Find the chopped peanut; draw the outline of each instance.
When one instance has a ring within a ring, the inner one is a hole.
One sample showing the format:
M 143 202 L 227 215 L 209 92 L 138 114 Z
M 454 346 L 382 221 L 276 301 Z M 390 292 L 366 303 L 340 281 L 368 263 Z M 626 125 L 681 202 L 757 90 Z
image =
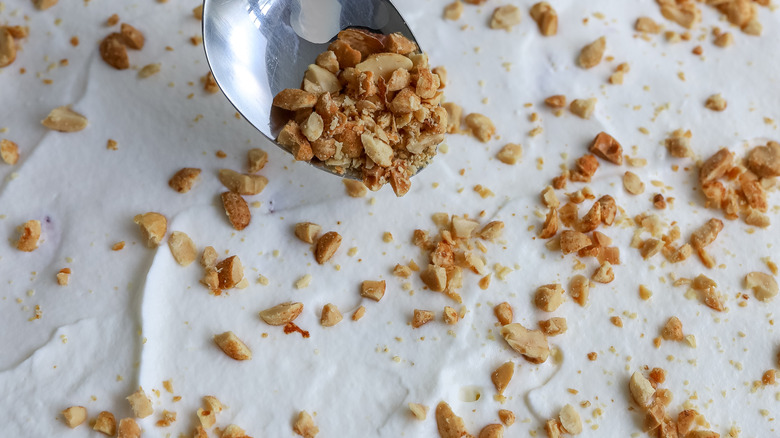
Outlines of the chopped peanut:
M 520 9 L 513 5 L 506 5 L 495 8 L 489 24 L 491 29 L 502 29 L 509 31 L 515 26 L 519 24 L 521 20 L 521 14 Z
M 501 325 L 506 325 L 512 323 L 513 319 L 513 310 L 511 305 L 507 302 L 503 302 L 495 306 L 494 313 L 496 317 Z
M 558 17 L 556 12 L 548 2 L 543 1 L 533 5 L 529 11 L 532 18 L 537 24 L 540 32 L 543 36 L 552 36 L 557 34 L 558 22 Z
M 148 212 L 148 213 L 136 215 L 134 218 L 134 222 L 139 225 L 144 240 L 147 247 L 152 248 L 159 246 L 167 231 L 167 219 L 161 214 L 154 212 Z
M 337 307 L 334 305 L 329 303 L 324 306 L 322 310 L 320 322 L 323 327 L 330 327 L 335 325 L 340 322 L 343 318 Z
M 381 300 L 385 293 L 386 289 L 386 280 L 376 281 L 371 281 L 367 280 L 362 282 L 360 294 L 362 296 L 373 300 L 377 302 Z
M 303 309 L 303 303 L 286 302 L 260 312 L 260 318 L 269 325 L 278 326 L 284 325 L 294 320 L 299 316 Z
M 316 237 L 321 230 L 321 226 L 317 224 L 309 222 L 304 222 L 295 224 L 294 233 L 301 241 L 312 244 L 315 242 Z
M 493 123 L 489 118 L 481 114 L 475 113 L 470 113 L 465 118 L 465 123 L 470 128 L 471 132 L 476 138 L 482 142 L 486 142 L 490 140 L 496 131 L 495 125 Z
M 567 403 L 561 410 L 559 414 L 559 418 L 562 426 L 565 431 L 570 434 L 576 435 L 582 432 L 582 424 L 581 419 L 579 414 L 573 406 Z
M 191 189 L 200 176 L 201 170 L 196 168 L 181 168 L 169 181 L 169 186 L 180 193 L 185 193 L 191 190 Z
M 570 111 L 574 114 L 581 118 L 585 119 L 589 119 L 595 109 L 595 107 L 597 100 L 596 98 L 589 98 L 587 99 L 576 99 L 572 101 L 569 107 Z
M 561 317 L 556 317 L 546 320 L 539 321 L 539 326 L 543 333 L 547 336 L 556 336 L 562 334 L 566 332 L 568 328 L 566 319 Z
M 638 371 L 631 376 L 629 383 L 629 388 L 634 401 L 641 407 L 646 407 L 650 401 L 655 392 L 655 390 L 649 380 L 641 373 Z
M 241 361 L 246 360 L 250 360 L 252 356 L 251 350 L 247 347 L 245 343 L 238 338 L 232 331 L 228 331 L 214 336 L 214 340 L 218 347 L 229 357 L 235 360 Z
M 501 334 L 512 349 L 519 353 L 527 360 L 532 363 L 542 363 L 546 361 L 550 354 L 548 342 L 544 334 L 538 330 L 529 330 L 518 323 L 512 323 L 502 327 Z
M 463 420 L 454 413 L 446 402 L 442 401 L 437 406 L 435 413 L 438 431 L 440 438 L 467 438 L 471 436 L 466 429 Z
M 117 438 L 141 438 L 141 428 L 133 418 L 125 418 L 120 420 L 117 431 Z
M 434 312 L 426 310 L 414 309 L 412 323 L 412 328 L 418 328 L 427 323 L 435 319 L 435 316 Z
M 61 132 L 77 132 L 86 128 L 88 123 L 87 119 L 82 115 L 72 110 L 67 106 L 61 106 L 52 110 L 45 119 L 41 122 L 43 126 L 49 129 Z
M 318 264 L 323 264 L 332 258 L 332 257 L 338 249 L 341 243 L 342 239 L 341 235 L 336 232 L 333 231 L 326 233 L 318 239 L 315 250 L 315 258 Z
M 21 234 L 16 246 L 18 250 L 26 252 L 31 252 L 38 248 L 39 242 L 41 235 L 41 223 L 37 220 L 30 220 L 20 227 Z
M 8 140 L 4 139 L 0 141 L 0 158 L 7 164 L 12 165 L 16 164 L 19 158 L 19 150 L 17 144 Z
M 491 375 L 491 379 L 499 395 L 503 395 L 504 391 L 510 382 L 514 374 L 514 362 L 508 361 L 503 364 L 496 369 Z
M 71 428 L 74 428 L 82 424 L 86 419 L 87 415 L 87 411 L 85 407 L 81 406 L 73 406 L 61 411 L 66 425 Z
M 251 174 L 244 174 L 228 169 L 221 169 L 218 174 L 220 182 L 229 190 L 240 195 L 256 195 L 262 192 L 268 183 L 268 179 L 263 176 Z
M 557 309 L 563 302 L 563 296 L 564 292 L 563 287 L 559 284 L 549 284 L 538 287 L 534 299 L 535 306 L 544 312 L 551 312 Z
M 185 232 L 174 231 L 170 236 L 168 240 L 168 245 L 174 258 L 179 265 L 183 266 L 187 266 L 193 262 L 197 255 L 197 249 L 191 238 Z
M 522 154 L 523 150 L 521 145 L 509 143 L 503 147 L 497 154 L 496 157 L 502 162 L 509 165 L 513 165 L 520 161 Z
M 727 103 L 725 99 L 719 94 L 715 94 L 708 97 L 705 103 L 705 107 L 711 110 L 719 112 L 723 111 L 727 108 Z
M 762 301 L 766 302 L 770 300 L 778 294 L 778 284 L 774 278 L 766 273 L 758 272 L 751 272 L 745 276 L 745 284 L 747 288 L 753 289 L 756 298 Z
M 111 412 L 103 411 L 98 414 L 92 429 L 109 436 L 114 436 L 116 433 L 116 421 L 114 416 Z
M 153 414 L 153 409 L 151 401 L 141 387 L 140 389 L 126 398 L 128 401 L 135 416 L 139 418 L 145 418 Z M 121 428 L 121 422 L 120 424 L 120 430 Z
M 606 46 L 606 38 L 602 36 L 595 41 L 583 47 L 578 58 L 577 62 L 580 67 L 587 69 L 591 68 L 597 65 L 601 62 Z
M 664 326 L 661 334 L 663 339 L 673 341 L 679 341 L 683 340 L 684 336 L 681 322 L 678 318 L 673 316 L 667 322 Z

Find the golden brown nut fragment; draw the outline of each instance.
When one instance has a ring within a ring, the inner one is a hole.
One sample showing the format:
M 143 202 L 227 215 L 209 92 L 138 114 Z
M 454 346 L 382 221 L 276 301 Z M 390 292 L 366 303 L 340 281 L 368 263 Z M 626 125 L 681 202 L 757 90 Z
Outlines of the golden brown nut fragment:
M 428 407 L 424 405 L 417 403 L 413 403 L 408 403 L 408 407 L 411 412 L 417 420 L 425 420 L 427 416 Z
M 20 227 L 21 234 L 16 246 L 18 250 L 26 252 L 31 252 L 38 248 L 38 246 L 41 234 L 41 223 L 37 220 L 30 220 Z
M 141 428 L 133 418 L 125 418 L 120 420 L 118 430 L 117 438 L 141 438 Z
M 201 170 L 197 168 L 181 168 L 169 181 L 169 186 L 180 193 L 185 193 L 190 190 L 198 179 L 201 172 Z
M 662 15 L 669 20 L 673 21 L 680 25 L 689 29 L 693 28 L 694 24 L 700 20 L 701 11 L 700 11 L 693 1 L 686 0 L 684 1 L 659 1 Z
M 559 418 L 562 426 L 564 430 L 568 433 L 572 435 L 576 435 L 582 432 L 582 424 L 580 416 L 576 409 L 570 404 L 566 404 L 561 410 L 559 414 Z
M 443 312 L 443 320 L 447 325 L 453 325 L 457 323 L 459 319 L 458 312 L 454 308 L 449 306 L 445 306 Z
M 174 258 L 179 265 L 183 266 L 187 266 L 193 262 L 197 255 L 197 249 L 191 238 L 184 232 L 175 231 L 169 236 L 168 245 Z
M 673 135 L 673 136 L 665 140 L 665 144 L 669 151 L 672 156 L 678 158 L 684 158 L 689 157 L 693 154 L 690 148 L 690 137 L 686 136 L 681 136 Z
M 630 193 L 634 195 L 638 195 L 644 193 L 645 185 L 634 172 L 626 171 L 623 177 L 623 185 L 626 190 Z
M 123 35 L 119 33 L 113 33 L 104 38 L 99 47 L 99 51 L 102 59 L 110 66 L 118 70 L 128 69 L 130 65 L 126 48 L 124 43 L 125 39 Z
M 210 71 L 200 79 L 203 84 L 204 91 L 210 94 L 215 94 L 219 91 L 219 87 L 215 80 L 211 71 Z
M 473 438 L 473 436 L 469 434 L 462 419 L 455 414 L 446 402 L 442 401 L 437 406 L 435 414 L 436 418 L 437 426 L 440 438 Z
M 544 1 L 535 4 L 531 7 L 530 12 L 532 19 L 536 22 L 540 32 L 544 36 L 551 36 L 556 35 L 558 26 L 558 17 L 556 12 L 548 2 Z
M 86 128 L 88 123 L 87 119 L 82 115 L 72 110 L 67 106 L 63 106 L 53 109 L 41 123 L 44 126 L 49 129 L 61 132 L 77 132 Z
M 545 104 L 550 107 L 558 109 L 566 106 L 566 95 L 554 95 L 545 99 Z
M 598 100 L 595 98 L 589 98 L 587 99 L 576 99 L 572 101 L 569 107 L 570 111 L 574 114 L 581 118 L 585 119 L 589 119 L 595 109 L 595 105 Z
M 319 432 L 319 428 L 315 425 L 313 420 L 311 416 L 305 411 L 301 411 L 295 421 L 293 426 L 293 430 L 296 434 L 301 436 L 305 438 L 314 438 Z
M 19 158 L 19 150 L 17 144 L 11 141 L 4 139 L 0 140 L 0 158 L 6 163 L 10 165 L 16 164 Z
M 75 428 L 81 424 L 86 420 L 87 415 L 87 411 L 85 407 L 81 406 L 72 406 L 62 411 L 63 418 L 66 425 L 71 428 Z
M 342 239 L 341 235 L 334 231 L 332 231 L 323 235 L 317 242 L 315 250 L 315 258 L 318 264 L 323 264 L 329 260 L 333 256 L 340 246 Z
M 513 5 L 506 5 L 495 8 L 489 24 L 490 29 L 503 29 L 507 31 L 511 31 L 512 27 L 519 24 L 521 20 L 521 14 L 520 9 Z
M 248 170 L 249 173 L 256 173 L 260 171 L 264 167 L 268 160 L 268 154 L 263 150 L 258 148 L 254 148 L 249 150 L 247 154 Z
M 717 237 L 719 233 L 723 228 L 723 223 L 721 220 L 713 218 L 699 228 L 691 235 L 690 242 L 693 247 L 698 250 L 704 248 L 712 243 Z
M 472 113 L 466 116 L 465 121 L 466 125 L 470 128 L 472 134 L 479 140 L 484 143 L 490 140 L 496 131 L 495 125 L 493 123 L 488 117 L 478 113 Z
M 699 175 L 699 182 L 703 185 L 722 177 L 733 165 L 734 157 L 732 153 L 725 148 L 722 148 L 702 164 Z
M 321 226 L 317 224 L 309 222 L 304 222 L 295 224 L 294 232 L 296 236 L 302 241 L 308 243 L 313 244 L 315 240 L 317 235 L 321 230 Z
M 207 429 L 211 428 L 215 424 L 216 420 L 216 416 L 214 411 L 210 410 L 205 410 L 200 408 L 195 412 L 199 420 L 201 427 Z
M 549 356 L 549 346 L 545 335 L 539 330 L 529 330 L 518 323 L 511 323 L 502 327 L 501 334 L 512 349 L 519 353 L 527 360 L 532 363 L 542 363 L 546 361 Z
M 748 288 L 753 289 L 756 298 L 766 303 L 778 294 L 778 284 L 774 278 L 766 273 L 758 272 L 751 272 L 745 276 L 745 286 Z
M 504 426 L 500 424 L 489 424 L 484 427 L 479 433 L 478 438 L 503 438 L 504 434 L 503 433 Z
M 139 225 L 143 238 L 147 247 L 152 248 L 159 246 L 167 231 L 167 219 L 161 214 L 154 212 L 148 212 L 148 213 L 136 215 L 133 222 Z
M 251 220 L 251 213 L 247 203 L 240 195 L 233 192 L 225 192 L 221 194 L 221 198 L 225 212 L 233 228 L 240 231 L 246 228 L 249 224 Z
M 551 312 L 557 309 L 563 302 L 563 295 L 564 291 L 562 286 L 559 284 L 549 284 L 538 287 L 534 297 L 534 302 L 537 308 L 546 312 Z
M 635 30 L 642 32 L 654 34 L 660 33 L 663 28 L 660 24 L 656 23 L 652 18 L 643 16 L 638 18 L 635 23 Z
M 315 94 L 299 89 L 284 89 L 275 96 L 273 100 L 273 106 L 292 111 L 308 108 L 313 108 L 317 102 L 317 97 Z
M 493 241 L 501 236 L 502 232 L 504 228 L 504 222 L 500 221 L 492 221 L 487 224 L 479 231 L 478 236 L 484 240 Z
M 558 211 L 551 208 L 548 213 L 539 234 L 539 237 L 543 239 L 548 239 L 554 237 L 557 233 L 559 225 L 558 218 Z
M 119 23 L 120 18 L 117 13 L 113 14 L 108 18 L 106 22 L 106 26 L 113 26 Z
M 514 374 L 514 362 L 508 361 L 503 364 L 496 369 L 491 375 L 491 379 L 499 395 L 503 395 L 504 391 L 510 382 Z
M 144 79 L 156 74 L 161 70 L 161 63 L 153 63 L 152 64 L 148 64 L 141 68 L 138 73 L 138 78 Z
M 705 103 L 705 107 L 711 110 L 720 112 L 725 110 L 727 106 L 726 100 L 719 94 L 715 94 L 708 97 Z
M 513 310 L 511 305 L 507 302 L 503 302 L 495 306 L 494 313 L 496 317 L 501 325 L 506 325 L 512 323 L 513 319 Z
M 376 281 L 371 281 L 367 280 L 362 282 L 361 287 L 360 296 L 371 299 L 377 302 L 381 300 L 385 293 L 386 289 L 386 280 Z
M 320 324 L 324 327 L 330 327 L 335 325 L 341 321 L 343 317 L 339 310 L 334 304 L 328 303 L 323 308 L 321 313 Z
M 153 414 L 153 409 L 151 401 L 145 393 L 139 386 L 139 390 L 127 397 L 127 399 L 134 414 L 138 418 L 145 418 Z M 120 428 L 121 430 L 121 423 Z
M 681 321 L 676 317 L 674 316 L 669 318 L 669 319 L 664 326 L 661 333 L 663 339 L 671 341 L 681 341 L 684 337 L 682 325 Z
M 622 151 L 623 153 L 622 145 L 610 135 L 604 132 L 600 132 L 595 138 L 590 146 L 589 151 L 598 157 L 618 165 L 622 165 L 623 160 Z
M 629 381 L 629 389 L 633 399 L 640 407 L 646 407 L 655 393 L 655 390 L 650 382 L 640 371 L 634 372 Z
M 0 68 L 6 67 L 15 61 L 17 52 L 16 45 L 14 38 L 9 28 L 0 26 Z
M 564 434 L 560 420 L 554 419 L 548 419 L 545 424 L 545 431 L 548 438 L 561 438 Z
M 33 3 L 35 7 L 39 10 L 45 10 L 50 8 L 58 3 L 58 0 L 33 0 Z
M 139 50 L 143 48 L 145 41 L 144 35 L 134 27 L 126 23 L 122 23 L 120 32 L 123 38 L 123 41 L 126 46 L 132 49 Z
M 748 168 L 757 176 L 761 178 L 768 178 L 780 176 L 780 144 L 772 141 L 765 146 L 758 146 L 751 150 L 748 156 L 747 163 Z
M 435 315 L 433 311 L 426 310 L 414 309 L 412 323 L 412 328 L 418 328 L 427 323 L 435 319 Z
M 556 336 L 562 334 L 566 332 L 568 328 L 566 319 L 561 317 L 556 317 L 546 320 L 539 321 L 539 326 L 543 333 L 547 336 Z
M 509 165 L 513 165 L 520 161 L 522 154 L 522 146 L 518 144 L 509 143 L 503 147 L 497 154 L 496 157 L 502 162 Z
M 606 284 L 612 282 L 615 276 L 610 262 L 604 261 L 596 270 L 592 276 L 592 280 L 597 282 Z
M 433 292 L 442 292 L 447 285 L 447 270 L 441 266 L 429 265 L 424 271 L 420 272 L 420 278 Z
M 116 421 L 114 416 L 111 412 L 105 411 L 101 411 L 98 415 L 93 426 L 93 430 L 104 434 L 110 436 L 114 436 L 116 433 Z
M 298 302 L 286 302 L 265 310 L 264 310 L 259 313 L 261 319 L 268 324 L 274 326 L 281 326 L 293 321 L 299 316 L 303 309 L 303 304 Z
M 504 409 L 500 409 L 498 413 L 499 418 L 504 425 L 508 427 L 515 423 L 515 416 L 513 412 L 509 410 Z
M 561 239 L 560 243 L 562 254 L 567 254 L 578 251 L 592 244 L 591 239 L 586 235 L 580 232 L 572 230 L 564 230 L 561 235 Z
M 218 347 L 229 357 L 238 361 L 249 360 L 253 357 L 251 351 L 242 340 L 231 331 L 228 331 L 214 336 L 214 340 Z
M 218 272 L 219 288 L 224 289 L 229 289 L 234 287 L 244 278 L 243 270 L 243 266 L 238 256 L 232 256 L 223 260 L 216 265 L 216 268 Z
M 234 424 L 229 424 L 222 432 L 220 438 L 249 438 L 244 430 L 238 426 Z
M 242 195 L 256 195 L 262 192 L 268 183 L 268 179 L 264 176 L 251 174 L 244 174 L 228 169 L 220 169 L 218 176 L 221 183 L 232 192 Z
M 455 0 L 454 2 L 449 4 L 445 6 L 443 15 L 445 19 L 452 20 L 458 20 L 461 16 L 464 8 L 463 3 L 459 0 Z
M 290 148 L 291 151 L 295 159 L 299 161 L 310 161 L 314 156 L 311 145 L 307 138 L 303 134 L 299 126 L 294 120 L 290 120 L 280 132 L 277 138 L 277 142 L 283 146 Z
M 588 69 L 597 65 L 601 62 L 606 46 L 606 38 L 602 36 L 598 39 L 582 48 L 577 61 L 578 65 L 583 68 Z

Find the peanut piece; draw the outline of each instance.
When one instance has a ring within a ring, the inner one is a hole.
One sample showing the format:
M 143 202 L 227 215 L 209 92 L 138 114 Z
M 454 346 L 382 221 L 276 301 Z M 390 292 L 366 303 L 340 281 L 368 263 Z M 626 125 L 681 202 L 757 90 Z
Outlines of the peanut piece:
M 502 327 L 501 334 L 512 349 L 519 353 L 527 360 L 532 363 L 542 363 L 546 361 L 549 356 L 549 346 L 545 336 L 540 330 L 529 330 L 518 323 L 511 323 Z
M 20 227 L 21 235 L 16 246 L 18 250 L 26 252 L 31 252 L 38 248 L 41 232 L 41 223 L 37 220 L 30 220 Z
M 317 235 L 321 230 L 321 226 L 314 223 L 308 222 L 304 222 L 302 223 L 296 223 L 294 231 L 295 235 L 302 241 L 308 243 L 313 244 L 315 240 Z
M 169 181 L 169 186 L 180 193 L 186 193 L 191 190 L 191 189 L 200 176 L 201 170 L 196 168 L 181 168 Z
M 16 164 L 19 158 L 19 150 L 17 144 L 8 140 L 4 139 L 0 141 L 0 158 L 7 164 L 12 165 Z
M 342 238 L 337 232 L 332 231 L 323 235 L 317 242 L 315 249 L 315 259 L 319 264 L 323 264 L 329 260 L 335 253 L 341 244 Z
M 251 220 L 251 213 L 247 203 L 240 195 L 233 192 L 223 192 L 221 196 L 222 201 L 225 212 L 233 228 L 240 231 L 246 228 L 249 224 Z
M 87 119 L 82 115 L 65 106 L 54 108 L 41 123 L 44 126 L 49 129 L 61 132 L 77 132 L 86 128 L 88 123 Z
M 268 324 L 274 326 L 281 326 L 293 321 L 299 316 L 303 309 L 303 304 L 298 302 L 295 303 L 291 302 L 286 302 L 265 310 L 264 310 L 259 313 L 261 319 Z
M 508 361 L 503 364 L 496 369 L 491 375 L 491 379 L 499 395 L 503 395 L 504 391 L 510 382 L 514 374 L 514 362 Z
M 435 315 L 434 312 L 426 310 L 414 309 L 412 323 L 412 327 L 416 329 L 429 322 L 435 319 Z
M 134 414 L 138 418 L 145 418 L 153 414 L 153 409 L 151 401 L 141 387 L 140 389 L 126 398 L 128 401 Z M 121 422 L 120 424 L 120 430 L 121 428 Z
M 87 415 L 87 411 L 85 407 L 81 406 L 72 406 L 62 411 L 63 418 L 66 425 L 71 428 L 74 428 L 82 424 L 86 419 Z
M 218 176 L 221 183 L 232 192 L 242 195 L 256 195 L 262 192 L 268 183 L 268 179 L 263 176 L 251 174 L 244 174 L 228 169 L 220 169 Z
M 152 248 L 159 246 L 167 231 L 167 219 L 161 214 L 154 212 L 148 212 L 148 213 L 136 215 L 133 222 L 139 225 L 144 240 L 147 247 Z
M 606 38 L 602 36 L 598 39 L 582 48 L 577 61 L 578 65 L 582 68 L 588 69 L 597 65 L 601 62 L 606 46 Z
M 462 419 L 455 414 L 447 403 L 443 401 L 437 405 L 435 413 L 438 431 L 440 438 L 473 438 L 473 436 L 469 434 Z
M 238 338 L 232 331 L 228 331 L 214 336 L 214 340 L 218 347 L 229 357 L 238 361 L 250 360 L 252 356 L 251 350 L 247 347 L 245 343 Z
M 293 426 L 293 430 L 296 434 L 301 436 L 305 438 L 314 438 L 319 432 L 319 428 L 315 425 L 313 420 L 311 416 L 305 411 L 301 411 L 295 421 Z
M 169 236 L 168 245 L 173 256 L 177 263 L 182 266 L 187 266 L 193 262 L 197 255 L 197 249 L 191 238 L 184 232 L 175 231 Z

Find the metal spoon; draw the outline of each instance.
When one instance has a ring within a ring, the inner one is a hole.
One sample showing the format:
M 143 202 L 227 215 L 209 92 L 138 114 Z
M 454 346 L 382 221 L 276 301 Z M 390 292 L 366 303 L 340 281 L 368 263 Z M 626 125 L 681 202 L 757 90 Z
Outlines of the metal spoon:
M 399 32 L 416 43 L 414 36 L 401 15 L 389 0 L 204 0 L 203 17 L 203 41 L 207 60 L 217 84 L 239 113 L 272 142 L 290 154 L 290 151 L 274 141 L 287 119 L 282 111 L 272 107 L 272 100 L 277 93 L 286 88 L 299 88 L 308 65 L 313 63 L 317 55 L 325 51 L 338 32 L 349 27 L 360 27 L 384 34 Z M 352 168 L 342 175 L 323 163 L 310 163 L 321 170 L 344 177 L 361 180 L 361 175 Z

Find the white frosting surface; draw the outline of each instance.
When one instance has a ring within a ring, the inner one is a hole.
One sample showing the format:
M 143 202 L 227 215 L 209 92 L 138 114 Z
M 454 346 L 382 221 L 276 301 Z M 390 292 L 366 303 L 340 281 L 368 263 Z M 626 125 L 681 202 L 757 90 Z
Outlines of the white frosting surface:
M 0 23 L 30 25 L 30 35 L 13 65 L 0 71 L 0 137 L 18 142 L 23 156 L 15 167 L 0 163 L 0 230 L 7 243 L 0 246 L 0 387 L 5 403 L 0 415 L 4 436 L 94 436 L 86 425 L 70 431 L 58 413 L 72 404 L 88 407 L 90 418 L 107 409 L 120 418 L 132 415 L 125 398 L 140 385 L 151 395 L 156 413 L 140 422 L 147 437 L 192 433 L 203 395 L 215 395 L 229 407 L 218 416 L 217 426 L 236 423 L 253 436 L 293 436 L 290 425 L 300 409 L 313 413 L 322 437 L 437 436 L 432 408 L 445 399 L 473 433 L 498 420 L 498 409 L 512 409 L 518 418 L 506 436 L 528 436 L 569 402 L 582 414 L 585 437 L 641 435 L 641 415 L 629 410 L 628 377 L 642 366 L 664 367 L 674 399 L 669 410 L 674 416 L 688 399 L 721 435 L 736 425 L 745 437 L 777 436 L 774 416 L 780 411 L 779 386 L 751 390 L 751 384 L 776 363 L 780 334 L 773 324 L 780 301 L 759 302 L 741 284 L 747 271 L 767 271 L 763 256 L 780 263 L 777 194 L 770 193 L 771 228 L 753 231 L 741 221 L 729 221 L 710 251 L 720 266 L 708 271 L 695 257 L 674 266 L 659 255 L 647 262 L 630 245 L 633 227 L 603 228 L 622 250 L 615 281 L 592 289 L 588 307 L 582 308 L 569 299 L 551 315 L 535 309 L 531 298 L 537 286 L 593 272 L 595 259 L 583 259 L 587 269 L 574 271 L 575 257 L 549 252 L 530 226 L 541 226 L 539 191 L 586 150 L 592 137 L 603 129 L 621 142 L 627 154 L 647 159 L 647 167 L 632 169 L 648 187 L 643 195 L 631 196 L 622 188 L 621 175 L 630 168 L 602 162 L 590 187 L 596 195 L 611 194 L 629 217 L 649 210 L 680 226 L 684 237 L 719 211 L 706 209 L 699 191 L 695 161 L 671 158 L 661 143 L 675 128 L 691 129 L 693 151 L 703 160 L 725 145 L 741 156 L 760 140 L 777 139 L 778 106 L 780 96 L 779 19 L 774 11 L 758 8 L 765 34 L 752 38 L 731 27 L 703 4 L 703 22 L 688 41 L 670 45 L 660 34 L 647 41 L 635 36 L 633 21 L 644 14 L 677 31 L 684 30 L 662 18 L 655 1 L 556 1 L 560 34 L 544 39 L 527 13 L 533 0 L 515 1 L 524 11 L 522 23 L 509 33 L 486 27 L 496 0 L 479 7 L 468 5 L 458 23 L 441 20 L 443 1 L 424 0 L 395 1 L 433 64 L 448 67 L 447 99 L 494 120 L 498 136 L 485 145 L 468 136 L 449 136 L 448 149 L 414 180 L 410 193 L 398 200 L 389 187 L 361 199 L 347 198 L 340 179 L 295 162 L 240 119 L 223 95 L 206 95 L 198 81 L 208 70 L 202 49 L 188 43 L 201 29 L 191 12 L 196 1 L 63 2 L 45 12 L 35 11 L 29 1 L 5 2 Z M 465 272 L 462 294 L 467 314 L 455 327 L 441 323 L 441 309 L 453 301 L 425 289 L 417 275 L 406 281 L 391 275 L 394 264 L 427 260 L 410 241 L 414 228 L 435 230 L 430 214 L 440 211 L 505 221 L 504 243 L 488 243 L 487 262 L 514 268 L 503 282 L 494 276 L 488 290 L 478 288 L 478 276 Z M 216 298 L 199 284 L 200 266 L 177 266 L 167 246 L 147 250 L 132 217 L 150 210 L 166 215 L 170 231 L 185 231 L 198 245 L 241 257 L 250 286 Z M 220 168 L 243 169 L 247 149 L 260 146 L 269 153 L 269 164 L 260 172 L 271 181 L 264 192 L 247 200 L 260 202 L 247 229 L 236 233 L 226 219 L 217 195 L 224 190 L 215 176 Z M 549 339 L 563 359 L 533 366 L 511 350 L 500 336 L 492 306 L 504 300 L 514 305 L 515 321 L 534 328 L 538 320 L 560 315 L 568 320 L 568 333 Z M 98 42 L 111 31 L 104 20 L 114 13 L 146 34 L 146 48 L 129 52 L 132 66 L 161 62 L 162 72 L 142 81 L 134 71 L 116 71 L 99 59 Z M 311 248 L 294 237 L 291 226 L 300 221 L 313 221 L 344 236 L 340 251 L 325 266 L 314 263 Z M 718 314 L 672 285 L 667 274 L 691 278 L 702 272 L 717 281 L 729 311 Z M 312 335 L 307 339 L 263 324 L 257 312 L 289 299 L 306 305 L 296 323 Z M 52 108 L 70 104 L 89 119 L 88 129 L 71 135 L 48 131 L 38 123 Z M 597 109 L 589 121 L 566 112 L 558 118 L 541 102 L 554 93 L 573 98 L 598 97 Z M 235 362 L 218 350 L 211 337 L 231 329 L 254 351 L 252 361 Z M 581 46 L 605 34 L 608 55 L 615 58 L 587 71 L 574 65 Z M 31 218 L 43 221 L 43 243 L 31 254 L 15 250 L 16 228 Z M 657 350 L 652 342 L 669 316 L 677 316 L 699 345 L 665 342 Z M 495 401 L 490 372 L 509 359 L 518 365 L 504 404 Z M 182 195 L 167 187 L 169 177 L 182 166 L 204 170 L 194 190 Z M 361 280 L 387 279 L 387 294 L 378 304 L 359 297 Z M 506 142 L 523 144 L 523 162 L 509 167 L 493 157 Z M 332 329 L 319 326 L 320 311 L 325 303 L 335 303 L 346 318 Z M 714 46 L 709 31 L 713 24 L 733 32 L 737 44 L 725 50 Z M 414 308 L 436 310 L 438 320 L 414 330 L 409 323 Z M 623 85 L 608 85 L 607 78 L 621 61 L 631 64 Z M 729 102 L 723 113 L 704 109 L 705 99 L 720 92 Z M 431 407 L 427 421 L 414 420 L 406 406 L 410 401 Z M 653 210 L 652 194 L 660 192 L 677 199 L 667 210 Z M 163 409 L 178 412 L 178 421 L 164 429 L 154 425 Z M 72 269 L 70 286 L 57 286 L 54 275 L 65 266 Z M 294 282 L 307 273 L 313 277 L 310 287 L 296 290 Z M 642 283 L 654 292 L 649 302 L 640 300 L 637 290 Z M 479 183 L 496 194 L 484 199 L 471 189 Z M 367 316 L 355 323 L 350 314 L 362 303 Z M 740 292 L 752 296 L 744 308 L 737 305 Z M 624 328 L 612 326 L 609 316 L 622 316 Z M 174 394 L 166 393 L 161 382 L 172 379 Z M 106 150 L 108 138 L 118 141 L 118 151 Z M 128 243 L 123 251 L 110 250 L 118 240 Z M 527 133 L 538 125 L 545 131 L 534 138 Z M 261 273 L 271 281 L 266 287 L 255 281 Z M 396 240 L 383 243 L 383 232 L 391 232 Z M 38 304 L 43 317 L 29 322 Z M 47 68 L 65 57 L 70 65 Z M 224 160 L 214 157 L 218 148 L 228 153 Z M 586 186 L 570 182 L 567 193 Z M 539 113 L 540 122 L 529 122 L 531 112 Z M 703 57 L 690 53 L 701 44 Z M 415 293 L 401 289 L 408 280 Z

